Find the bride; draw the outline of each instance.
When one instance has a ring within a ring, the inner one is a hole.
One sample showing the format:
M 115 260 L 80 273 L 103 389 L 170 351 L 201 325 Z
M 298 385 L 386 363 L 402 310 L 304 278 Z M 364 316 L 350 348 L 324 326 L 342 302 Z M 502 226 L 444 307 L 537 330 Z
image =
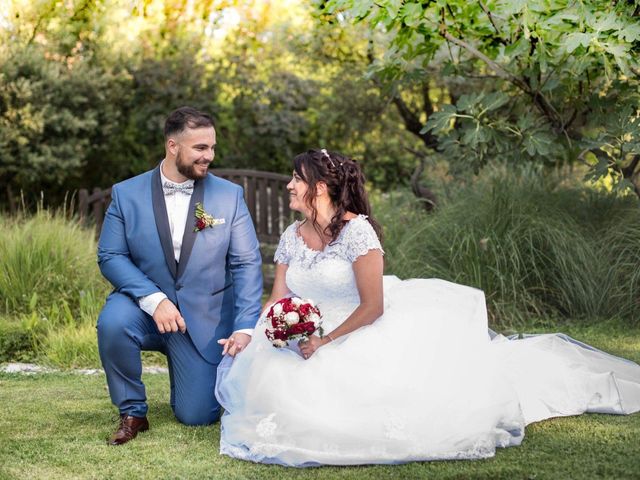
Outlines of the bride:
M 383 276 L 383 252 L 378 224 L 371 217 L 361 169 L 355 161 L 325 149 L 308 151 L 295 157 L 293 178 L 288 185 L 291 208 L 302 213 L 305 220 L 292 223 L 283 234 L 276 252 L 276 278 L 267 306 L 284 297 L 293 295 L 314 300 L 322 314 L 324 337 L 314 335 L 299 345 L 301 355 L 291 350 L 274 348 L 265 335 L 265 311 L 255 328 L 252 342 L 236 357 L 226 356 L 219 368 L 216 394 L 226 413 L 222 416 L 221 453 L 241 459 L 292 466 L 398 463 L 421 460 L 486 458 L 494 455 L 496 447 L 519 445 L 527 424 L 548 418 L 591 412 L 626 414 L 640 411 L 640 366 L 585 345 L 561 334 L 531 336 L 514 341 L 488 331 L 484 293 L 480 290 L 436 279 L 401 280 Z

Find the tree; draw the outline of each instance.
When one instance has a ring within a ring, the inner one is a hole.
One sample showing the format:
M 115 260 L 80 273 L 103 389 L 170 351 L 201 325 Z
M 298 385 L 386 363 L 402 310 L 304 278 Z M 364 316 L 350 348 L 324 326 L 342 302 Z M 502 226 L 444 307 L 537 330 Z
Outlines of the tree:
M 49 192 L 47 200 L 60 201 L 66 192 L 80 181 L 89 158 L 99 158 L 100 149 L 121 119 L 121 113 L 114 105 L 113 98 L 118 96 L 122 80 L 118 75 L 109 74 L 84 62 L 76 62 L 71 66 L 65 61 L 44 58 L 36 47 L 28 47 L 12 62 L 3 63 L 0 69 L 0 183 L 6 186 L 10 199 L 17 193 L 10 190 L 12 185 L 29 193 Z
M 408 129 L 422 138 L 429 150 L 450 159 L 454 171 L 477 171 L 494 158 L 510 164 L 527 160 L 549 165 L 583 162 L 589 165 L 592 179 L 612 175 L 617 189 L 633 188 L 640 197 L 640 65 L 637 58 L 640 47 L 640 6 L 634 1 L 494 0 L 471 2 L 455 0 L 401 1 L 397 0 L 330 0 L 321 6 L 335 18 L 365 23 L 378 43 L 383 45 L 384 55 L 375 58 L 373 69 L 378 78 L 399 91 L 405 84 L 423 92 L 421 109 L 410 109 L 399 92 L 394 97 Z M 433 89 L 444 89 L 449 95 L 433 95 Z
M 341 151 L 363 161 L 369 180 L 382 190 L 405 184 L 410 176 L 413 157 L 404 147 L 416 148 L 416 140 L 404 131 L 398 114 L 386 108 L 387 97 L 364 77 L 369 61 L 367 35 L 350 36 L 338 28 L 318 26 L 313 17 L 313 6 L 299 0 L 283 2 L 212 0 L 148 0 L 133 2 L 126 0 L 11 0 L 0 15 L 0 182 L 15 189 L 0 197 L 0 207 L 21 190 L 33 200 L 42 190 L 47 203 L 60 203 L 67 191 L 85 187 L 105 187 L 153 167 L 163 155 L 162 123 L 168 111 L 187 103 L 213 114 L 219 136 L 216 165 L 290 172 L 292 156 L 309 148 L 320 147 Z

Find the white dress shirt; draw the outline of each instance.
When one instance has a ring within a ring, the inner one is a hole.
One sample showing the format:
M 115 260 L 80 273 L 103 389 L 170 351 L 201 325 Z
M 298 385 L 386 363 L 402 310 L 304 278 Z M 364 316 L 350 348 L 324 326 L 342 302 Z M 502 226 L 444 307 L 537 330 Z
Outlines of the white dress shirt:
M 189 214 L 189 206 L 191 198 L 191 194 L 177 192 L 169 195 L 165 193 L 164 197 L 172 239 L 173 250 L 176 261 L 179 261 L 183 237 Z M 151 317 L 162 300 L 167 298 L 166 294 L 162 292 L 157 292 L 146 296 L 138 298 L 140 308 Z M 163 186 L 167 183 L 182 186 L 194 185 L 194 180 L 189 179 L 181 183 L 177 183 L 170 180 L 163 174 L 164 159 L 160 166 L 160 173 L 161 181 Z M 252 334 L 252 329 L 242 329 L 233 333 L 244 333 L 250 335 Z

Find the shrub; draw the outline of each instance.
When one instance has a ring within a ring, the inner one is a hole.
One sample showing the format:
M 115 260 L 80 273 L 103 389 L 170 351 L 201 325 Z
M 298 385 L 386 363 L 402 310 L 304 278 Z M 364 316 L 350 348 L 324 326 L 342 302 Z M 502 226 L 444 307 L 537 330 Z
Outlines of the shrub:
M 21 362 L 30 361 L 35 358 L 35 354 L 32 334 L 25 326 L 19 322 L 11 321 L 6 318 L 0 318 L 0 362 L 10 362 L 14 361 Z

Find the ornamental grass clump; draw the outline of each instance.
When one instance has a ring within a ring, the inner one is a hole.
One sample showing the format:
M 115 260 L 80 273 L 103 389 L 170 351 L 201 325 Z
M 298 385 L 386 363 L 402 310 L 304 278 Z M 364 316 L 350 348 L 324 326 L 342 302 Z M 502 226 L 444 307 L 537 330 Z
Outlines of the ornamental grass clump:
M 27 357 L 62 366 L 97 364 L 97 351 L 95 347 L 95 323 L 110 287 L 102 278 L 96 263 L 96 243 L 94 231 L 83 227 L 75 220 L 67 218 L 64 212 L 56 213 L 40 208 L 34 215 L 21 214 L 11 218 L 0 216 L 0 291 L 2 313 L 0 320 L 5 326 L 0 332 L 21 332 L 22 337 L 29 339 L 32 350 L 30 355 L 25 354 L 23 345 L 10 351 L 3 351 L 3 359 L 8 360 L 19 360 Z
M 636 197 L 597 191 L 580 184 L 568 184 L 558 177 L 529 172 L 492 171 L 471 184 L 448 192 L 434 214 L 426 215 L 411 199 L 394 197 L 379 201 L 378 218 L 385 227 L 386 270 L 403 278 L 420 277 L 436 277 L 477 287 L 485 291 L 491 319 L 494 324 L 514 327 L 522 322 L 542 318 L 581 320 L 619 317 L 634 324 L 640 321 L 640 208 Z
M 0 295 L 5 313 L 17 314 L 30 313 L 33 309 L 33 296 L 37 295 L 37 308 L 46 309 L 57 303 L 66 302 L 74 315 L 78 312 L 82 296 L 90 292 L 105 291 L 107 285 L 101 278 L 96 263 L 96 243 L 93 231 L 82 227 L 75 221 L 67 219 L 62 215 L 40 209 L 32 216 L 23 214 L 13 218 L 0 217 L 0 259 Z

